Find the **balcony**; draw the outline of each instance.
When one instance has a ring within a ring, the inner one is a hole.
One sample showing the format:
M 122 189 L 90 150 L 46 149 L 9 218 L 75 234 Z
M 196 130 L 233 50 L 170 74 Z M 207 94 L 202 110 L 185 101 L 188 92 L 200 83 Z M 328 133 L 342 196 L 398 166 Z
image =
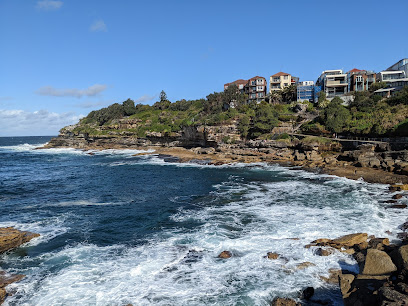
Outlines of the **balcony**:
M 280 78 L 273 78 L 271 81 L 271 83 L 280 83 L 281 82 Z
M 344 80 L 340 81 L 341 80 L 338 80 L 334 81 L 327 81 L 326 83 L 326 87 L 343 86 L 348 86 L 348 82 Z

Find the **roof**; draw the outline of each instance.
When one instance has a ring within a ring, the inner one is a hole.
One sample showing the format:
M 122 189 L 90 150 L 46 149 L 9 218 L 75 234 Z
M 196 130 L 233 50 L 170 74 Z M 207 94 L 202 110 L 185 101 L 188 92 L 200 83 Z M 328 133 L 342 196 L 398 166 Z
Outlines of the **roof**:
M 355 68 L 349 71 L 350 72 L 360 72 L 365 70 L 361 70 L 359 69 Z
M 271 76 L 274 77 L 286 75 L 290 75 L 290 74 L 282 72 L 279 72 Z
M 237 85 L 242 84 L 246 85 L 245 84 L 249 81 L 247 80 L 240 79 L 236 80 L 236 81 L 224 84 L 224 86 L 228 86 L 234 84 L 239 84 Z
M 255 79 L 261 78 L 264 79 L 266 78 L 260 76 L 256 76 L 251 78 L 247 81 L 249 81 Z
M 397 88 L 382 88 L 384 89 L 379 89 L 374 92 L 374 93 L 385 92 L 389 91 L 393 91 Z

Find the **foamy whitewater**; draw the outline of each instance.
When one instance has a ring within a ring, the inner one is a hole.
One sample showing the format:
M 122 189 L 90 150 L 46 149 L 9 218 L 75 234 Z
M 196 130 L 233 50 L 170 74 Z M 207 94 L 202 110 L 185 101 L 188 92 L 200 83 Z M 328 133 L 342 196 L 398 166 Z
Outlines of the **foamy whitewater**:
M 8 273 L 21 273 L 28 276 L 23 280 L 8 287 L 16 292 L 6 300 L 5 305 L 158 305 L 268 305 L 275 296 L 298 297 L 301 290 L 309 286 L 316 288 L 316 298 L 332 301 L 333 305 L 343 305 L 338 288 L 321 280 L 320 276 L 328 276 L 328 269 L 341 267 L 356 271 L 356 263 L 350 256 L 340 253 L 322 258 L 303 246 L 318 238 L 333 238 L 350 233 L 365 232 L 393 240 L 398 226 L 406 220 L 398 211 L 386 210 L 382 201 L 390 198 L 386 186 L 313 173 L 266 164 L 221 166 L 169 163 L 157 155 L 133 156 L 142 151 L 112 150 L 96 152 L 84 152 L 72 149 L 34 150 L 50 138 L 24 138 L 0 138 L 0 203 L 1 207 L 0 226 L 14 226 L 19 229 L 37 232 L 42 235 L 17 250 L 1 257 L 1 265 Z M 266 252 L 277 252 L 289 260 L 269 260 L 265 258 Z M 224 250 L 232 251 L 234 257 L 225 260 L 216 257 Z M 316 265 L 301 270 L 295 268 L 301 262 L 310 262 Z

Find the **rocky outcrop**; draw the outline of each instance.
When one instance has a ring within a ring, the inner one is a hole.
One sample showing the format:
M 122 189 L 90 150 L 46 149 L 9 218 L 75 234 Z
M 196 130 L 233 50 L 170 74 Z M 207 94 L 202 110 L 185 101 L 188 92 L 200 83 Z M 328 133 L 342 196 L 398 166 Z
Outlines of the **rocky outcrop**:
M 8 227 L 4 228 L 0 228 L 0 253 L 2 253 L 13 249 L 16 248 L 22 244 L 27 242 L 36 237 L 41 236 L 38 234 L 24 231 L 20 231 L 12 227 Z
M 232 257 L 232 253 L 229 251 L 222 251 L 218 256 L 218 258 L 225 259 L 231 258 Z
M 296 302 L 295 300 L 288 298 L 284 298 L 276 297 L 271 303 L 270 305 L 273 306 L 300 306 L 301 304 Z
M 383 275 L 390 274 L 396 271 L 397 269 L 390 256 L 386 252 L 375 249 L 368 249 L 364 264 L 363 265 L 361 273 L 364 275 Z
M 21 231 L 16 229 L 12 227 L 7 227 L 3 228 L 0 228 L 0 254 L 14 249 L 36 237 L 41 235 L 34 233 L 25 231 Z M 6 275 L 5 271 L 0 271 L 0 303 L 1 305 L 8 294 L 5 287 L 10 284 L 18 281 L 25 277 L 19 274 L 15 275 Z

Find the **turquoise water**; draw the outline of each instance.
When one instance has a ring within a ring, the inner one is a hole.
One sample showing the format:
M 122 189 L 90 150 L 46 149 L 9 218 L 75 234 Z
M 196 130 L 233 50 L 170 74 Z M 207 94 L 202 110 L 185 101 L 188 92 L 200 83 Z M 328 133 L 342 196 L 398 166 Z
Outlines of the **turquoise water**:
M 315 256 L 312 249 L 304 249 L 304 245 L 317 238 L 331 238 L 355 232 L 363 232 L 393 239 L 395 234 L 387 235 L 385 231 L 397 232 L 397 226 L 405 221 L 405 215 L 400 212 L 386 210 L 382 201 L 390 198 L 386 185 L 372 184 L 265 164 L 221 166 L 169 163 L 158 155 L 134 156 L 137 150 L 108 150 L 97 152 L 84 152 L 72 149 L 35 150 L 51 137 L 17 137 L 0 139 L 0 226 L 11 226 L 40 233 L 41 237 L 37 238 L 15 251 L 0 257 L 2 267 L 9 273 L 22 273 L 28 275 L 23 281 L 9 286 L 16 293 L 6 301 L 6 305 L 156 305 L 267 305 L 276 296 L 288 296 L 296 298 L 303 287 L 312 286 L 317 289 L 317 298 L 330 300 L 335 305 L 343 303 L 337 289 L 319 279 L 321 275 L 327 276 L 330 268 L 346 267 L 351 270 L 356 269 L 355 260 L 344 254 L 321 257 Z M 268 260 L 263 257 L 270 251 L 278 252 L 287 258 L 288 262 Z M 230 250 L 234 256 L 227 260 L 218 259 L 217 255 L 224 250 Z M 307 260 L 315 265 L 303 270 L 297 270 L 296 265 Z

